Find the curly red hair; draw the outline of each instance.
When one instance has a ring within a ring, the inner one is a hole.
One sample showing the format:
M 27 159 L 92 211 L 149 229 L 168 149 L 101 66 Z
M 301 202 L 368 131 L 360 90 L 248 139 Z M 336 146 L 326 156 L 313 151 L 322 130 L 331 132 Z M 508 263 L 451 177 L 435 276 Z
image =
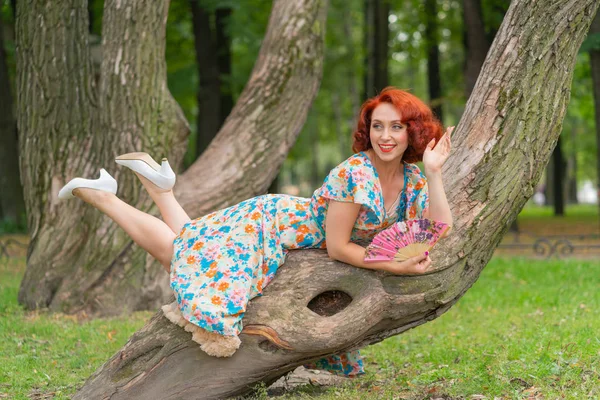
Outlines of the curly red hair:
M 372 148 L 369 132 L 373 110 L 381 103 L 391 103 L 401 115 L 401 122 L 407 126 L 408 138 L 408 146 L 402 158 L 406 162 L 411 163 L 422 161 L 423 154 L 428 143 L 435 138 L 437 144 L 443 133 L 442 125 L 427 105 L 415 96 L 406 91 L 391 87 L 386 87 L 380 94 L 367 100 L 362 106 L 360 111 L 357 129 L 353 134 L 353 144 L 352 149 L 355 153 Z

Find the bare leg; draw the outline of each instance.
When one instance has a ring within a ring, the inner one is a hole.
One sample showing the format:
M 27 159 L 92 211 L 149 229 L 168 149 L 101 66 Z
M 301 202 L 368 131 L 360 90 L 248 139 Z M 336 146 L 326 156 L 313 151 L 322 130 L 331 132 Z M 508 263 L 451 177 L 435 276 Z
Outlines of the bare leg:
M 150 181 L 141 175 L 137 173 L 136 174 L 153 200 L 157 205 L 165 222 L 176 235 L 178 235 L 185 224 L 191 220 L 189 216 L 177 201 L 172 190 L 161 189 Z
M 73 194 L 96 208 L 104 213 L 112 219 L 141 247 L 149 253 L 163 265 L 168 273 L 170 270 L 170 264 L 173 253 L 173 241 L 176 235 L 173 232 L 163 221 L 151 215 L 145 213 L 127 204 L 111 193 L 93 189 L 85 188 L 78 188 L 73 190 Z

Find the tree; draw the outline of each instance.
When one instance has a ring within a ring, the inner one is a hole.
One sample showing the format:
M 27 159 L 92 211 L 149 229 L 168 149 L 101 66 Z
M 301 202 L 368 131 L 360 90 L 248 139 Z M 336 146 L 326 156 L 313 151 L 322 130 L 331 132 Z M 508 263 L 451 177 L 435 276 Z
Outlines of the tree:
M 595 48 L 590 51 L 590 62 L 593 88 L 595 111 L 596 139 L 597 163 L 596 167 L 597 175 L 597 183 L 598 203 L 600 208 L 600 12 L 598 12 L 592 23 L 590 30 L 590 35 L 596 35 L 597 40 Z
M 233 104 L 231 90 L 227 88 L 227 78 L 231 72 L 231 55 L 230 40 L 226 30 L 226 22 L 231 13 L 231 8 L 218 8 L 212 13 L 200 0 L 190 0 L 193 26 L 197 68 L 200 82 L 197 93 L 198 110 L 196 148 L 196 155 L 199 156 L 208 146 L 217 134 L 225 119 L 231 111 Z M 214 14 L 214 18 L 210 17 Z
M 373 96 L 387 86 L 389 81 L 388 70 L 388 44 L 389 32 L 388 19 L 390 8 L 389 0 L 364 0 L 364 30 L 365 62 L 364 91 L 363 99 Z
M 21 185 L 18 158 L 18 151 L 17 126 L 13 111 L 14 110 L 13 99 L 11 93 L 11 85 L 7 63 L 7 58 L 4 41 L 4 28 L 0 12 L 0 194 L 0 220 L 4 219 L 13 223 L 19 224 L 25 212 L 25 206 L 23 196 L 23 190 Z
M 559 136 L 568 101 L 575 57 L 599 4 L 596 0 L 578 0 L 573 2 L 533 3 L 523 0 L 513 0 L 488 56 L 454 137 L 454 150 L 443 171 L 448 195 L 454 214 L 454 233 L 434 250 L 435 269 L 429 275 L 397 276 L 352 267 L 332 260 L 321 250 L 301 250 L 292 252 L 262 296 L 250 302 L 246 315 L 241 347 L 233 357 L 222 359 L 212 358 L 202 353 L 186 332 L 166 320 L 160 312 L 105 364 L 92 375 L 75 398 L 197 398 L 200 392 L 204 398 L 222 398 L 245 392 L 256 381 L 270 382 L 301 364 L 321 356 L 366 346 L 420 325 L 443 314 L 473 285 L 509 226 L 532 194 Z
M 466 54 L 465 61 L 465 87 L 466 99 L 470 96 L 479 74 L 487 53 L 490 46 L 485 33 L 485 29 L 481 5 L 481 0 L 463 0 L 464 30 Z
M 443 121 L 442 100 L 442 89 L 441 84 L 438 40 L 437 5 L 437 0 L 426 0 L 424 9 L 425 21 L 425 37 L 427 57 L 428 74 L 428 83 L 430 102 L 431 107 L 438 120 Z
M 180 165 L 185 149 L 188 127 L 180 109 L 171 96 L 165 83 L 165 26 L 168 4 L 163 2 L 134 2 L 105 1 L 102 28 L 103 56 L 98 87 L 92 79 L 88 40 L 88 12 L 86 3 L 75 5 L 63 0 L 47 5 L 35 4 L 18 9 L 17 27 L 18 103 L 18 120 L 21 131 L 22 173 L 31 239 L 26 270 L 19 293 L 19 301 L 29 308 L 48 307 L 52 310 L 108 315 L 139 309 L 156 309 L 165 302 L 170 292 L 166 275 L 158 264 L 139 248 L 112 222 L 82 202 L 58 202 L 56 195 L 60 187 L 73 176 L 92 176 L 102 166 L 114 173 L 120 185 L 119 195 L 136 208 L 152 213 L 157 211 L 133 174 L 116 169 L 113 159 L 116 155 L 142 149 L 156 155 L 166 155 L 175 166 Z M 321 76 L 326 2 L 314 0 L 278 1 L 274 4 L 268 32 L 251 78 L 234 109 L 209 149 L 179 179 L 175 193 L 189 214 L 198 216 L 266 191 L 299 132 L 318 87 Z

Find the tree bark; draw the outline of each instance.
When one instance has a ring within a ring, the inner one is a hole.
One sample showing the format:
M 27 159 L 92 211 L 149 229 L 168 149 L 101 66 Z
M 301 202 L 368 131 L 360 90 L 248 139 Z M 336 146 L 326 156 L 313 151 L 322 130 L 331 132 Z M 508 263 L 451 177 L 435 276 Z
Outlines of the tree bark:
M 168 156 L 173 165 L 178 165 L 183 157 L 188 128 L 181 111 L 167 90 L 164 54 L 167 3 L 105 1 L 102 40 L 103 54 L 98 88 L 93 75 L 88 39 L 88 12 L 86 4 L 62 0 L 48 4 L 20 1 L 17 21 L 18 113 L 22 174 L 31 240 L 27 260 L 27 269 L 19 290 L 19 301 L 28 308 L 46 307 L 66 312 L 102 310 L 106 315 L 158 305 L 162 290 L 159 278 L 165 276 L 160 266 L 135 245 L 114 222 L 81 201 L 58 202 L 57 191 L 74 176 L 96 177 L 101 166 L 107 168 L 120 183 L 119 194 L 128 204 L 154 214 L 155 208 L 132 172 L 115 168 L 114 157 L 119 154 L 143 150 L 153 154 Z
M 558 138 L 568 102 L 576 54 L 599 4 L 594 0 L 546 3 L 532 3 L 525 0 L 514 0 L 498 33 L 454 137 L 454 149 L 443 170 L 445 185 L 454 215 L 454 233 L 433 250 L 434 271 L 427 275 L 395 276 L 353 267 L 330 260 L 322 249 L 292 251 L 262 296 L 251 301 L 245 316 L 241 348 L 231 358 L 219 359 L 205 355 L 183 330 L 167 321 L 160 312 L 115 355 L 92 375 L 75 398 L 143 399 L 151 396 L 164 399 L 221 398 L 247 392 L 255 381 L 270 382 L 299 365 L 327 354 L 363 347 L 418 326 L 443 314 L 474 284 L 511 222 L 531 196 Z M 333 290 L 345 292 L 352 300 L 345 308 L 329 302 Z M 319 315 L 308 303 L 316 297 L 321 297 L 330 316 Z
M 14 108 L 11 92 L 11 84 L 8 69 L 3 34 L 4 29 L 1 15 L 0 17 L 0 194 L 0 218 L 15 223 L 20 223 L 25 213 L 25 207 L 19 169 L 18 150 L 17 127 L 13 112 Z
M 593 89 L 595 112 L 596 140 L 597 158 L 596 156 L 597 164 L 597 193 L 599 210 L 600 212 L 600 49 L 595 49 L 590 52 L 591 73 L 593 85 Z M 590 30 L 590 34 L 600 34 L 600 12 L 598 12 L 593 21 Z
M 481 0 L 463 0 L 463 9 L 464 21 L 466 57 L 465 62 L 465 89 L 466 99 L 470 96 L 490 46 L 486 36 L 481 5 Z
M 428 84 L 430 101 L 430 105 L 434 113 L 440 121 L 443 121 L 442 98 L 442 92 L 440 72 L 439 53 L 438 27 L 437 18 L 437 0 L 425 0 L 425 38 L 427 53 L 428 79 Z
M 146 151 L 158 157 L 165 155 L 177 167 L 183 158 L 188 127 L 181 111 L 167 90 L 164 55 L 167 3 L 106 1 L 103 22 L 103 55 L 99 88 L 95 88 L 87 40 L 87 7 L 62 0 L 48 6 L 19 2 L 17 51 L 19 75 L 18 120 L 21 127 L 21 163 L 31 239 L 26 270 L 19 293 L 19 302 L 29 308 L 46 307 L 64 312 L 110 315 L 141 309 L 157 309 L 171 294 L 167 276 L 160 265 L 142 250 L 112 221 L 81 201 L 58 202 L 56 195 L 61 187 L 74 176 L 92 177 L 105 166 L 119 182 L 119 196 L 134 207 L 153 214 L 158 212 L 133 173 L 117 168 L 113 162 L 115 155 L 135 151 Z M 321 80 L 326 0 L 279 0 L 274 4 L 267 34 L 252 75 L 237 104 L 208 151 L 180 177 L 175 188 L 176 195 L 190 215 L 199 216 L 265 192 L 299 133 Z

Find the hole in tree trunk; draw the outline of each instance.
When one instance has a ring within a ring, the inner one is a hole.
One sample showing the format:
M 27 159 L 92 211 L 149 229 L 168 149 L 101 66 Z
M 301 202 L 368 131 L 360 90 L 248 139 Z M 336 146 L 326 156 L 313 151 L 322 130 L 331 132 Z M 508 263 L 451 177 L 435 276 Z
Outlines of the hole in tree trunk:
M 320 294 L 315 297 L 308 303 L 307 307 L 318 315 L 325 316 L 331 316 L 336 314 L 348 306 L 352 301 L 352 297 L 346 293 L 341 291 L 331 290 L 333 291 L 327 291 Z

